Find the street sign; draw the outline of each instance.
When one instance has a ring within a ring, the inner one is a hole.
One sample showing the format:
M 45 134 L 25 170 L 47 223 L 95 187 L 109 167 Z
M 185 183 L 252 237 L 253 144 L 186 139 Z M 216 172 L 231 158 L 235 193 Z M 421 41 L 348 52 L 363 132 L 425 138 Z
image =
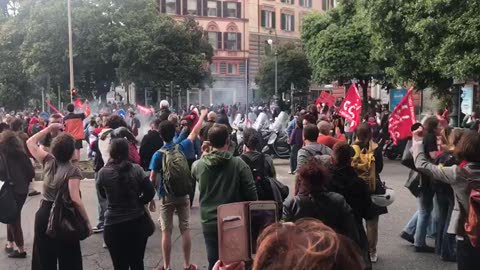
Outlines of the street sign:
M 390 89 L 390 95 L 389 110 L 392 111 L 393 111 L 396 106 L 397 106 L 407 93 L 407 90 L 405 89 Z

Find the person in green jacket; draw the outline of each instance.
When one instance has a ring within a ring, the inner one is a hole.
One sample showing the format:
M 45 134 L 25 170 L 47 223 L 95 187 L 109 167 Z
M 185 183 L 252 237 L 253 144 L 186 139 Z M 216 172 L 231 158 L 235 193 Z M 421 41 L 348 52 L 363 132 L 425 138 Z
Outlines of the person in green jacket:
M 219 257 L 217 221 L 217 207 L 224 204 L 246 201 L 253 201 L 257 200 L 257 194 L 255 185 L 251 171 L 247 164 L 238 157 L 234 157 L 232 153 L 228 151 L 230 142 L 230 138 L 227 127 L 224 125 L 216 124 L 208 130 L 208 141 L 204 142 L 202 149 L 204 152 L 202 158 L 194 163 L 192 167 L 192 176 L 199 182 L 200 198 L 201 221 L 206 247 L 209 265 L 208 269 L 211 270 Z

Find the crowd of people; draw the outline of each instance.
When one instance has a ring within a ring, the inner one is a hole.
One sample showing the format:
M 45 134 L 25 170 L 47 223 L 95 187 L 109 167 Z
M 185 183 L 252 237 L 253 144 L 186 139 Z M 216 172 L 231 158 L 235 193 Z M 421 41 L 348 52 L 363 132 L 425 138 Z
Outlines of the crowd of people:
M 173 217 L 177 215 L 182 244 L 184 270 L 198 269 L 191 259 L 190 211 L 198 187 L 201 225 L 207 253 L 208 269 L 372 269 L 372 264 L 378 261 L 377 247 L 380 216 L 388 213 L 387 206 L 393 202 L 381 177 L 383 166 L 383 143 L 388 133 L 388 115 L 383 110 L 369 114 L 353 132 L 349 130 L 349 123 L 334 113 L 331 108 L 312 105 L 295 111 L 287 127 L 288 141 L 291 147 L 290 173 L 295 176 L 294 190 L 287 199 L 284 186 L 276 180 L 277 174 L 271 157 L 261 152 L 261 132 L 247 125 L 243 130 L 243 150 L 241 156 L 236 156 L 231 124 L 236 118 L 228 116 L 238 107 L 220 108 L 215 111 L 194 106 L 181 115 L 173 112 L 166 100 L 160 102 L 160 110 L 150 118 L 149 130 L 143 134 L 141 124 L 134 110 L 129 108 L 124 115 L 107 110 L 92 117 L 69 103 L 66 114 L 32 115 L 30 119 L 8 115 L 0 126 L 0 176 L 13 184 L 13 192 L 18 211 L 16 218 L 7 225 L 7 242 L 5 250 L 11 258 L 26 258 L 21 221 L 21 209 L 29 191 L 29 184 L 35 176 L 34 163 L 42 165 L 43 197 L 35 218 L 32 269 L 83 269 L 80 241 L 94 233 L 103 233 L 104 245 L 108 250 L 115 269 L 144 269 L 144 255 L 148 240 L 155 232 L 155 219 L 159 218 L 162 241 L 162 266 L 156 270 L 171 270 Z M 464 228 L 471 211 L 470 184 L 480 173 L 480 136 L 477 132 L 450 128 L 436 117 L 430 117 L 413 131 L 410 162 L 401 161 L 412 169 L 407 186 L 417 198 L 419 208 L 400 236 L 413 244 L 417 252 L 437 252 L 444 260 L 457 260 L 459 270 L 480 269 L 480 247 L 470 237 L 471 231 Z M 254 260 L 224 263 L 220 260 L 217 214 L 217 207 L 231 203 L 257 200 L 277 202 L 280 221 L 265 228 L 256 241 L 257 253 Z M 98 223 L 94 226 L 87 214 L 80 193 L 83 176 L 78 164 L 84 140 L 88 142 L 88 152 L 94 169 L 98 204 Z M 436 235 L 435 248 L 426 245 L 427 233 Z M 59 215 L 62 206 L 70 215 Z M 433 204 L 439 213 L 432 218 Z M 479 125 L 473 117 L 470 126 Z

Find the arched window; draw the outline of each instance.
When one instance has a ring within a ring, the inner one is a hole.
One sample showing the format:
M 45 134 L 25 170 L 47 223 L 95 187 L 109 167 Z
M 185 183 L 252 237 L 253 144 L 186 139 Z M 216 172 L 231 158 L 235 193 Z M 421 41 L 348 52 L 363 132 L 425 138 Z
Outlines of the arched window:
M 211 21 L 213 22 L 209 22 L 207 26 L 208 38 L 210 45 L 214 48 L 212 49 L 216 50 L 222 49 L 222 35 L 216 22 Z
M 240 51 L 241 49 L 241 33 L 239 33 L 238 28 L 235 23 L 230 23 L 227 27 L 227 31 L 224 35 L 224 49 L 230 51 Z

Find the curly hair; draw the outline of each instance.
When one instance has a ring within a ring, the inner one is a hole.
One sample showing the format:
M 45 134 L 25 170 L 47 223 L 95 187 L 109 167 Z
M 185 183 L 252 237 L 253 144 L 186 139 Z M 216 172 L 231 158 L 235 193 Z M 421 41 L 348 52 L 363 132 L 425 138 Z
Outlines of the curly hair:
M 296 270 L 357 270 L 364 269 L 364 263 L 358 248 L 350 239 L 338 234 L 332 229 L 316 219 L 301 219 L 294 223 L 279 223 L 273 224 L 266 228 L 259 237 L 257 241 L 257 253 L 253 267 L 254 270 L 281 270 L 285 269 Z
M 112 115 L 110 116 L 109 116 L 106 122 L 106 126 L 107 126 L 112 129 L 115 129 L 121 127 L 125 127 L 127 128 L 128 126 L 124 118 L 118 115 Z
M 323 191 L 325 186 L 330 180 L 330 175 L 328 169 L 324 166 L 318 161 L 314 158 L 312 158 L 304 165 L 299 169 L 298 174 L 295 185 L 295 195 L 300 194 L 316 194 Z
M 65 163 L 70 161 L 72 157 L 75 150 L 75 140 L 72 135 L 71 135 L 67 133 L 60 133 L 60 134 L 56 136 L 53 140 L 51 144 L 51 152 L 55 159 L 61 163 Z

